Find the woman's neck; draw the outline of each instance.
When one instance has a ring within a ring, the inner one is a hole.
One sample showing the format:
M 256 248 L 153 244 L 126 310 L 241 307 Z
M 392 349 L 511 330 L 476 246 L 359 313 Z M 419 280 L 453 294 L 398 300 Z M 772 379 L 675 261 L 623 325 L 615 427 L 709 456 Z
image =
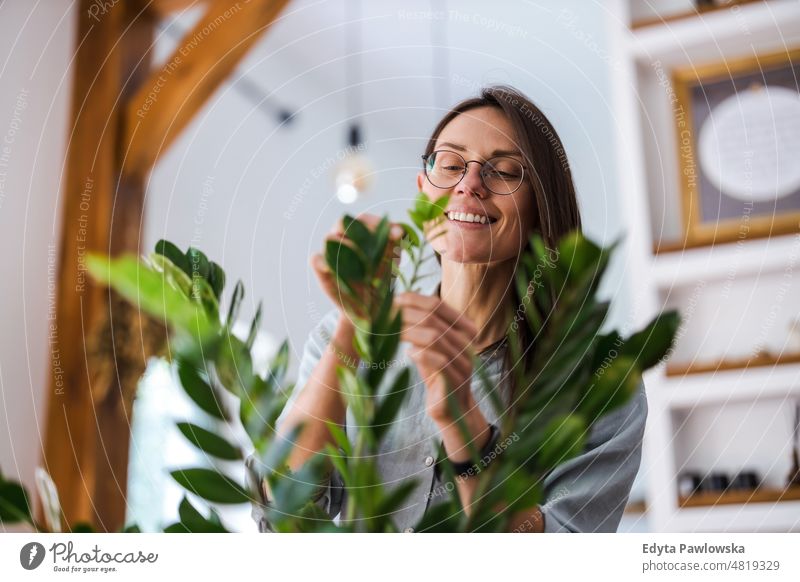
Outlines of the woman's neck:
M 509 302 L 513 296 L 512 290 L 514 270 L 514 260 L 496 263 L 472 264 L 448 261 L 443 258 L 440 297 L 449 305 L 466 316 L 475 324 L 479 331 L 472 346 L 478 352 L 499 340 L 506 334 L 510 318 Z

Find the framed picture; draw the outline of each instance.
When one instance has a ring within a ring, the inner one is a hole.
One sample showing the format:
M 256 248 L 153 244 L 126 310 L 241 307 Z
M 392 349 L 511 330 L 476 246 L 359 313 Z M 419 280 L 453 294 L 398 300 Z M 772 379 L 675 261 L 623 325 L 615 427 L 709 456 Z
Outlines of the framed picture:
M 673 85 L 677 102 L 674 110 L 682 195 L 681 200 L 685 245 L 695 246 L 800 232 L 800 48 L 779 53 L 673 71 Z

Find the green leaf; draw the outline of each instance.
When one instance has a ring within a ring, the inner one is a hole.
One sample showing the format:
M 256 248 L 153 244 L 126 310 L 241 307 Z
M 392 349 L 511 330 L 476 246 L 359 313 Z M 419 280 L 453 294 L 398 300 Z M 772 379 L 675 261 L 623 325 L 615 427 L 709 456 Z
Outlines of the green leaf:
M 656 317 L 641 331 L 632 335 L 624 344 L 624 354 L 636 359 L 638 365 L 641 370 L 646 370 L 658 364 L 661 359 L 666 355 L 672 345 L 680 325 L 681 317 L 675 310 L 660 314 Z
M 238 318 L 242 300 L 244 295 L 244 287 L 242 281 L 238 280 L 231 298 L 226 324 L 228 328 L 232 327 Z
M 0 483 L 0 523 L 9 524 L 26 522 L 30 524 L 34 523 L 31 511 L 28 494 L 22 486 L 17 482 L 1 480 Z
M 171 325 L 193 334 L 203 335 L 211 326 L 205 311 L 197 306 L 189 297 L 166 282 L 164 274 L 157 272 L 129 254 L 112 260 L 97 254 L 89 254 L 87 258 L 87 268 L 91 275 L 98 281 L 109 285 L 129 301 L 160 321 L 166 321 Z
M 563 237 L 558 244 L 558 266 L 570 281 L 577 281 L 588 272 L 598 273 L 603 252 L 601 248 L 586 238 L 578 230 L 573 230 Z
M 262 315 L 262 309 L 263 303 L 259 302 L 256 313 L 251 324 L 248 336 L 246 343 L 248 350 L 252 349 L 254 343 L 258 333 L 260 327 Z
M 359 220 L 348 215 L 343 216 L 343 223 L 344 235 L 351 240 L 360 248 L 365 252 L 373 246 L 373 236 L 369 229 Z
M 268 380 L 272 386 L 278 386 L 283 383 L 288 368 L 289 360 L 289 347 L 288 340 L 285 340 L 281 345 L 273 359 L 270 365 L 269 376 Z
M 424 514 L 421 520 L 414 526 L 414 531 L 418 532 L 433 533 L 453 533 L 462 531 L 460 526 L 463 514 L 461 506 L 451 501 L 437 504 L 430 507 Z
M 235 396 L 243 399 L 250 391 L 254 382 L 254 376 L 250 352 L 245 343 L 231 333 L 226 333 L 221 340 L 215 362 L 215 367 L 220 383 Z
M 403 228 L 405 235 L 410 243 L 412 247 L 417 248 L 421 246 L 421 242 L 419 236 L 413 226 L 403 222 L 400 222 L 399 225 Z
M 450 387 L 450 382 L 445 377 L 445 381 L 447 385 L 446 394 L 447 407 L 450 415 L 460 432 L 461 437 L 467 445 L 466 447 L 468 451 L 470 461 L 477 464 L 479 460 L 479 452 L 468 427 L 466 422 L 465 413 L 460 404 L 455 393 Z
M 169 241 L 162 239 L 155 244 L 155 252 L 163 256 L 168 259 L 184 273 L 189 277 L 191 277 L 191 266 L 186 256 L 176 245 Z
M 182 387 L 187 394 L 203 411 L 216 418 L 222 420 L 228 420 L 229 416 L 221 400 L 217 395 L 215 391 L 201 376 L 198 370 L 189 363 L 183 360 L 178 360 L 178 372 Z
M 386 254 L 387 246 L 389 243 L 390 228 L 391 226 L 388 218 L 384 216 L 376 227 L 371 247 L 365 250 L 368 257 L 371 263 L 372 273 L 377 272 L 381 262 Z
M 352 447 L 344 429 L 338 424 L 332 421 L 325 421 L 325 423 L 336 443 L 342 450 L 346 456 L 352 455 Z
M 251 501 L 251 497 L 243 487 L 228 477 L 212 469 L 200 468 L 174 470 L 170 474 L 176 482 L 188 491 L 197 495 L 202 498 L 214 503 L 231 504 L 247 503 Z
M 219 302 L 213 290 L 207 280 L 200 277 L 194 277 L 192 281 L 191 292 L 191 297 L 195 302 L 199 302 L 205 310 L 210 320 L 215 321 L 219 321 Z
M 180 521 L 165 530 L 166 533 L 228 533 L 228 531 L 221 523 L 218 519 L 211 520 L 206 518 L 193 506 L 185 495 L 184 496 L 179 506 L 179 515 Z M 217 515 L 212 512 L 212 517 Z
M 204 521 L 205 519 L 199 511 L 193 506 L 185 495 L 184 495 L 179 506 L 179 517 L 182 522 L 190 522 L 200 520 Z
M 347 281 L 352 284 L 364 281 L 366 273 L 366 265 L 363 258 L 351 247 L 338 241 L 328 240 L 326 243 L 326 262 L 331 269 L 338 277 Z
M 438 198 L 430 204 L 434 207 L 429 211 L 429 219 L 433 220 L 443 215 L 446 210 L 451 195 L 447 194 Z
M 286 434 L 280 435 L 275 438 L 266 452 L 259 460 L 264 473 L 270 479 L 282 470 L 286 464 L 287 459 L 291 452 L 303 427 L 302 422 L 295 426 Z
M 354 343 L 357 352 L 360 358 L 367 362 L 373 361 L 373 352 L 371 342 L 374 336 L 363 326 L 360 325 L 355 328 Z
M 225 284 L 225 271 L 216 263 L 211 260 L 209 268 L 209 282 L 216 296 L 218 301 L 221 299 L 221 295 Z
M 611 361 L 623 353 L 625 343 L 617 331 L 613 330 L 606 334 L 598 336 L 592 365 L 595 370 L 604 365 L 608 365 Z
M 226 460 L 239 460 L 243 458 L 241 449 L 220 436 L 197 425 L 187 422 L 180 422 L 175 424 L 185 437 L 197 448 L 215 457 Z
M 392 488 L 380 501 L 375 512 L 375 516 L 389 521 L 393 515 L 401 509 L 403 504 L 412 493 L 418 484 L 418 480 L 414 478 L 409 478 Z
M 148 258 L 149 263 L 159 272 L 163 274 L 170 285 L 174 288 L 180 291 L 188 297 L 192 297 L 192 282 L 190 277 L 179 267 L 167 258 L 160 254 L 156 253 L 152 253 Z
M 398 374 L 387 393 L 380 402 L 377 407 L 373 422 L 373 430 L 377 440 L 380 440 L 386 433 L 395 421 L 398 412 L 409 393 L 410 375 L 410 368 L 405 368 Z
M 583 397 L 577 409 L 592 422 L 601 416 L 620 406 L 624 405 L 636 392 L 641 381 L 641 373 L 633 359 L 626 356 L 620 356 L 615 359 L 606 367 L 593 376 L 593 381 L 584 392 Z
M 546 470 L 553 468 L 574 457 L 582 451 L 587 434 L 587 424 L 583 417 L 577 414 L 567 414 L 553 419 L 548 425 L 544 432 L 545 436 L 538 453 L 538 465 Z
M 410 210 L 408 213 L 413 223 L 420 231 L 424 231 L 424 227 L 426 219 L 426 214 L 423 213 L 416 210 Z
M 210 272 L 210 264 L 205 254 L 193 247 L 189 247 L 187 251 L 186 256 L 189 262 L 191 271 L 191 276 L 193 280 L 198 277 L 202 278 L 204 280 L 208 280 Z
M 296 526 L 295 531 L 299 533 L 316 533 L 325 528 L 329 528 L 333 523 L 330 516 L 325 511 L 325 510 L 316 503 L 312 501 L 308 501 L 300 510 L 295 520 Z M 330 530 L 335 532 L 335 528 Z

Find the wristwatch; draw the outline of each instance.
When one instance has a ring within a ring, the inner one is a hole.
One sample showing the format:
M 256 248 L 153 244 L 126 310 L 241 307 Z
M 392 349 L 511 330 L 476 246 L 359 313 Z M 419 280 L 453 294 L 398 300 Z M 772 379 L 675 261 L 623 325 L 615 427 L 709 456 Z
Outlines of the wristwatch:
M 477 474 L 487 466 L 492 459 L 491 453 L 499 440 L 500 434 L 499 428 L 493 424 L 489 424 L 490 435 L 488 440 L 479 453 L 479 458 L 477 464 L 470 460 L 456 462 L 448 459 L 449 462 L 456 475 L 471 474 Z M 488 461 L 483 461 L 488 458 Z

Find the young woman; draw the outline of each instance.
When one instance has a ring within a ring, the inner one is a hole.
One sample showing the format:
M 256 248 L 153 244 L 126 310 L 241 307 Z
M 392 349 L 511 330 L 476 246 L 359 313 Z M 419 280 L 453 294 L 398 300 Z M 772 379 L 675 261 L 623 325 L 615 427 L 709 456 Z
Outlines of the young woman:
M 435 457 L 440 440 L 448 456 L 443 462 L 462 463 L 469 459 L 466 444 L 446 405 L 445 377 L 456 391 L 472 440 L 478 449 L 495 446 L 498 419 L 473 368 L 470 353 L 478 354 L 492 383 L 508 407 L 510 399 L 509 363 L 506 333 L 519 301 L 512 278 L 530 232 L 538 231 L 550 247 L 568 230 L 580 227 L 580 217 L 570 171 L 560 139 L 542 112 L 525 95 L 505 85 L 485 88 L 479 97 L 465 100 L 448 112 L 433 131 L 424 154 L 424 167 L 417 177 L 417 187 L 433 199 L 450 193 L 445 221 L 427 234 L 441 264 L 441 283 L 432 294 L 402 293 L 395 300 L 403 315 L 402 350 L 406 358 L 389 369 L 390 376 L 406 365 L 411 368 L 413 389 L 385 440 L 377 464 L 387 486 L 413 477 L 419 484 L 404 508 L 392 517 L 400 530 L 410 532 L 428 508 L 447 499 L 452 484 L 441 483 Z M 639 465 L 647 408 L 643 384 L 631 402 L 601 419 L 593 428 L 584 453 L 553 470 L 545 479 L 546 501 L 539 507 L 514 516 L 511 531 L 616 531 Z M 306 425 L 288 460 L 294 470 L 332 439 L 324 423 L 329 419 L 343 426 L 353 425 L 337 385 L 335 366 L 359 361 L 353 346 L 354 328 L 339 301 L 341 296 L 320 252 L 310 260 L 325 292 L 339 306 L 320 321 L 305 345 L 297 384 L 278 421 L 278 434 L 285 434 L 300 421 Z M 316 500 L 335 518 L 348 498 L 335 471 Z M 468 513 L 476 482 L 468 477 L 454 484 Z M 342 238 L 341 223 L 330 232 L 329 238 Z M 378 217 L 363 215 L 359 218 L 372 226 Z M 392 235 L 398 239 L 403 232 L 396 226 Z M 522 338 L 527 347 L 532 347 L 532 338 Z M 254 511 L 263 531 L 263 519 Z

